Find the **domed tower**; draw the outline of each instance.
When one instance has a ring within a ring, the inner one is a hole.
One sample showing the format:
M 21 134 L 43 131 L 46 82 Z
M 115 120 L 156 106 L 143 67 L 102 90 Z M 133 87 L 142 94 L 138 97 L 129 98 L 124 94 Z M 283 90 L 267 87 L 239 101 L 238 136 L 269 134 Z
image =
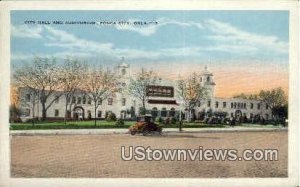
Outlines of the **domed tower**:
M 213 75 L 208 69 L 206 65 L 205 67 L 201 74 L 200 75 L 200 79 L 201 85 L 205 87 L 207 90 L 207 95 L 208 99 L 211 99 L 215 97 L 215 85 L 216 85 L 213 78 Z
M 118 66 L 118 72 L 119 76 L 123 77 L 121 78 L 126 78 L 130 77 L 129 67 L 130 67 L 129 65 L 125 63 L 125 59 L 123 56 L 120 63 Z

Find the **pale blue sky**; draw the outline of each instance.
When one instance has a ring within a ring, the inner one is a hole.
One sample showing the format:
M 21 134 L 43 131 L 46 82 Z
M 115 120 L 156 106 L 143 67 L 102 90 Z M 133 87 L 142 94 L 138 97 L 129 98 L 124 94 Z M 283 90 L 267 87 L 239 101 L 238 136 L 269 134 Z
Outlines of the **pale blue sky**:
M 200 64 L 209 61 L 227 62 L 247 60 L 264 63 L 271 63 L 288 64 L 289 15 L 287 11 L 29 11 L 11 11 L 11 41 L 12 63 L 17 64 L 31 59 L 33 55 L 48 56 L 63 58 L 68 55 L 86 59 L 90 62 L 95 62 L 107 64 L 117 64 L 123 55 L 128 63 L 162 63 L 166 64 L 171 63 L 189 62 Z M 157 21 L 158 25 L 138 26 L 132 25 L 128 26 L 78 25 L 25 25 L 24 21 L 30 20 L 63 21 L 135 21 Z

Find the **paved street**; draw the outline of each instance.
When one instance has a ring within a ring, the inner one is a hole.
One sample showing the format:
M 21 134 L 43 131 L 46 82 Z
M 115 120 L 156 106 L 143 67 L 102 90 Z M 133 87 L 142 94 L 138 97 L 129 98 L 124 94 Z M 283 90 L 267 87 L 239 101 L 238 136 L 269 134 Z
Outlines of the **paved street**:
M 272 132 L 190 132 L 180 133 L 170 132 L 160 136 L 133 136 L 126 134 L 56 135 L 37 135 L 31 136 L 15 135 L 11 136 L 11 170 L 12 177 L 203 177 L 207 178 L 224 177 L 287 177 L 287 152 L 288 148 L 287 143 L 288 135 L 287 131 Z M 223 149 L 227 148 L 236 149 L 240 152 L 246 149 L 279 149 L 278 161 L 190 161 L 123 161 L 121 158 L 121 145 L 128 146 L 150 146 L 155 149 L 159 148 L 166 149 L 185 149 L 183 148 L 197 149 L 200 145 L 205 149 L 212 148 L 219 149 Z

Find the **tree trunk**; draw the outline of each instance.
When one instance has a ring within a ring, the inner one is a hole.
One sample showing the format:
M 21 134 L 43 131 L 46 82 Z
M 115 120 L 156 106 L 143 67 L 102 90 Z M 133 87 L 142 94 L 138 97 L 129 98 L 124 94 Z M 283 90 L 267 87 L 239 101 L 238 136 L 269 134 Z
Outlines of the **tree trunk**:
M 145 101 L 144 97 L 142 101 L 143 109 L 145 109 Z
M 188 109 L 188 118 L 187 118 L 189 123 L 190 121 L 191 123 L 191 117 L 192 113 L 191 115 L 192 112 L 190 106 Z
M 94 109 L 94 126 L 96 127 L 96 122 L 97 122 L 97 119 L 96 119 L 96 104 L 95 104 L 95 109 Z M 96 103 L 96 102 L 95 102 Z
M 45 102 L 42 102 L 42 121 L 45 121 L 47 117 L 47 113 L 46 115 L 47 111 L 46 106 L 45 107 Z
M 67 96 L 66 98 L 65 111 L 65 115 L 64 120 L 65 126 L 67 123 L 67 114 L 68 116 L 67 105 L 68 105 L 67 102 Z
M 182 130 L 182 120 L 180 120 L 179 123 L 179 132 L 183 131 Z
M 69 107 L 70 115 L 70 119 L 73 120 L 72 111 L 71 113 L 72 109 L 72 103 L 70 103 Z M 73 114 L 74 116 L 74 111 Z
M 34 102 L 36 101 L 33 101 L 33 105 L 32 116 L 32 126 L 36 125 L 35 124 L 35 103 Z M 35 98 L 34 97 L 34 99 L 35 99 Z

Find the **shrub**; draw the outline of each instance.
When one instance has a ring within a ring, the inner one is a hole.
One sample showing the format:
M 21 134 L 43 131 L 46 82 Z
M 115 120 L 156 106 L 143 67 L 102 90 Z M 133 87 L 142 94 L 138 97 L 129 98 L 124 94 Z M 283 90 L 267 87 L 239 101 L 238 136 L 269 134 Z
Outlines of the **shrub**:
M 242 117 L 242 122 L 244 123 L 248 123 L 248 118 L 245 116 Z
M 213 116 L 220 117 L 225 117 L 229 114 L 227 112 L 217 111 L 213 113 L 215 115 Z
M 222 118 L 221 120 L 221 124 L 226 124 L 224 125 L 229 124 L 230 124 L 230 119 L 228 118 Z
M 112 112 L 111 112 L 107 115 L 106 120 L 109 121 L 116 121 L 117 120 L 116 115 Z
M 27 120 L 26 119 L 26 123 L 32 123 L 36 122 L 36 119 L 31 118 Z
M 20 117 L 13 117 L 15 118 L 10 118 L 9 121 L 15 123 L 22 123 L 22 121 Z
M 168 125 L 169 123 L 170 125 L 170 118 L 166 118 L 164 121 L 164 124 Z
M 203 121 L 205 124 L 208 124 L 209 117 L 205 117 Z
M 162 118 L 161 117 L 157 117 L 155 121 L 159 123 L 162 123 Z
M 123 119 L 119 118 L 119 120 L 118 118 L 115 124 L 117 126 L 124 126 L 124 124 L 125 124 Z
M 131 119 L 131 121 L 136 121 L 137 119 L 137 117 L 136 116 L 132 116 Z
M 177 120 L 174 116 L 171 120 L 172 125 L 173 124 L 176 124 Z
M 139 110 L 139 115 L 145 115 L 147 111 L 146 108 L 142 107 L 140 107 Z
M 214 114 L 212 114 L 212 109 L 210 109 L 206 112 L 206 116 L 210 117 Z
M 209 124 L 221 124 L 221 118 L 215 117 L 216 116 L 212 116 L 207 118 L 204 120 L 204 123 Z
M 213 117 L 209 117 L 207 123 L 209 124 L 213 124 L 214 122 L 214 118 Z
M 260 119 L 260 124 L 262 125 L 266 125 L 266 120 L 263 118 Z
M 199 120 L 195 120 L 194 123 L 202 123 L 204 121 Z

